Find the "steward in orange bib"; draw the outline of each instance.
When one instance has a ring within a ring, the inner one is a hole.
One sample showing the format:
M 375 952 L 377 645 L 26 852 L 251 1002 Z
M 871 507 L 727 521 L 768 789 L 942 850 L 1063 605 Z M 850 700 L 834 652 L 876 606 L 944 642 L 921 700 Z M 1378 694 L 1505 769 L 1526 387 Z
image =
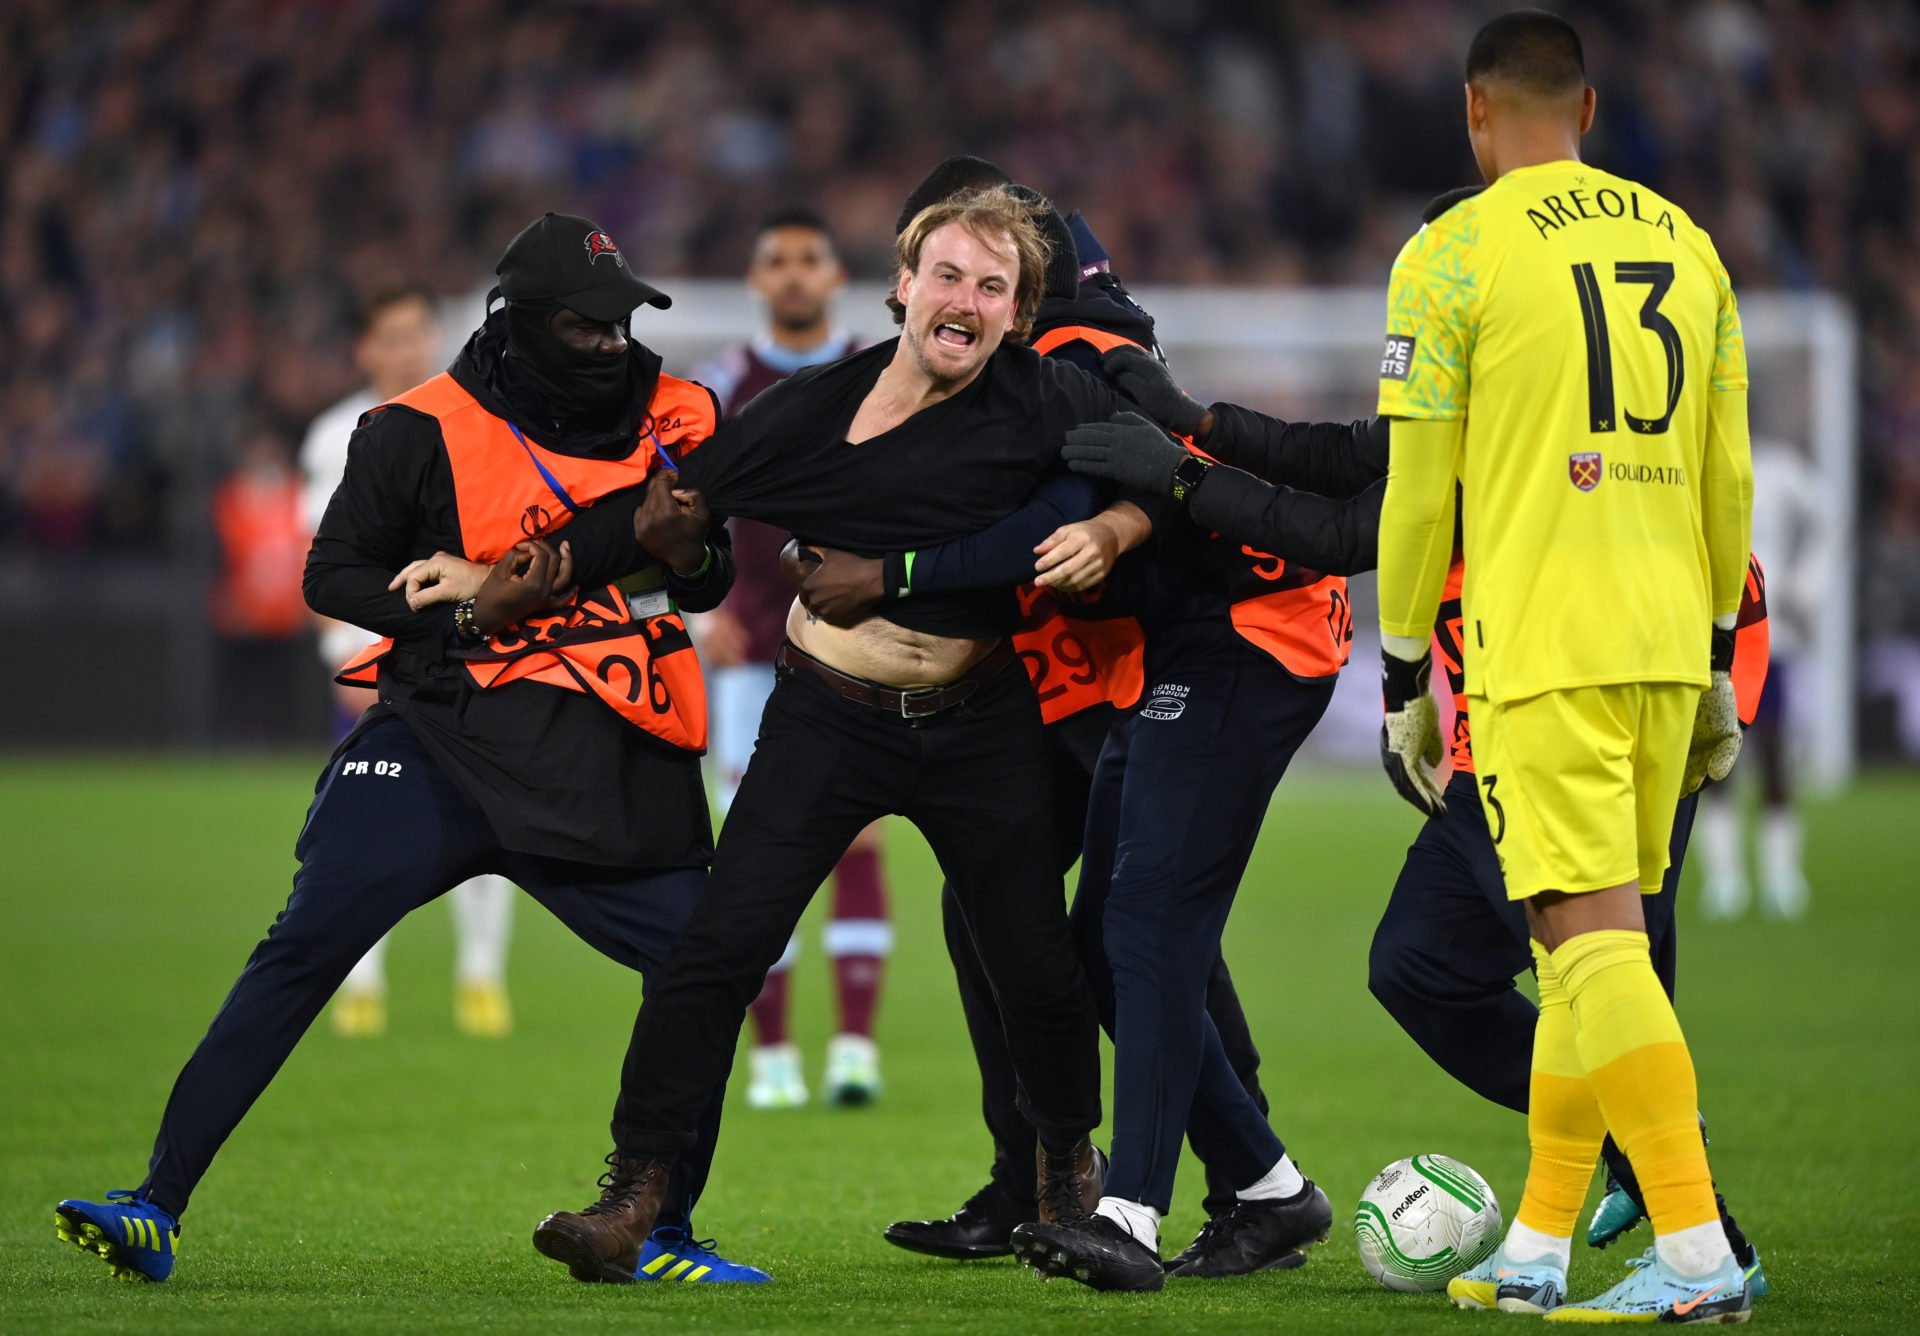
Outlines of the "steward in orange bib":
M 514 238 L 497 269 L 505 308 L 489 315 L 447 372 L 364 416 L 308 557 L 304 591 L 315 612 L 386 636 L 347 676 L 377 686 L 377 701 L 326 765 L 297 844 L 293 893 L 174 1086 L 138 1202 L 177 1221 L 209 1163 L 357 960 L 407 913 L 478 873 L 500 873 L 529 892 L 596 950 L 645 974 L 662 962 L 703 892 L 713 843 L 698 763 L 706 725 L 698 669 L 677 609 L 713 607 L 732 581 L 726 534 L 696 493 L 673 489 L 679 463 L 715 429 L 715 403 L 703 387 L 662 374 L 658 356 L 628 338 L 631 311 L 670 300 L 635 276 L 610 236 L 587 220 L 548 213 Z M 702 1114 L 696 1148 L 678 1159 L 658 1223 L 685 1238 L 717 1136 L 721 1091 Z M 413 563 L 439 567 L 442 580 L 472 579 L 466 558 L 487 564 L 457 602 L 409 597 L 394 574 Z M 573 538 L 591 536 L 597 566 L 571 565 Z M 706 1269 L 746 1279 L 765 1275 L 709 1256 Z M 580 1275 L 579 1279 L 632 1280 L 637 1256 L 623 1274 Z M 95 1204 L 65 1202 L 84 1223 Z

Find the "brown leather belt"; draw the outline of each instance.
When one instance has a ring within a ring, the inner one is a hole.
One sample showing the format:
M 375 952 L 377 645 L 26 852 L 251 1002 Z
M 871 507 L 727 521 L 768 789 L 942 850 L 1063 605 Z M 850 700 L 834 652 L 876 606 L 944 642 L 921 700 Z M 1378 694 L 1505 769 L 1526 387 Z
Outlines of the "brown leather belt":
M 987 656 L 954 681 L 939 686 L 901 689 L 843 673 L 784 640 L 774 658 L 777 666 L 806 672 L 822 680 L 837 694 L 849 700 L 908 720 L 930 717 L 958 705 L 972 696 L 982 685 L 1012 663 L 1018 655 L 1010 640 L 1003 640 Z

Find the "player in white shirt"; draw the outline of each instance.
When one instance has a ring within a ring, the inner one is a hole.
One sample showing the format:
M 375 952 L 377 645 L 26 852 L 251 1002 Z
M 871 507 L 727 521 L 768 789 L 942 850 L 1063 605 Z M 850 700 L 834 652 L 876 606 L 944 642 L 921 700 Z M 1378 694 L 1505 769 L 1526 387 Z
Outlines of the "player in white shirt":
M 440 367 L 442 347 L 435 297 L 423 287 L 407 286 L 378 294 L 363 307 L 353 352 L 368 385 L 327 409 L 312 422 L 302 446 L 303 506 L 309 532 L 316 528 L 345 471 L 349 439 L 363 414 L 429 379 Z M 503 979 L 511 927 L 513 884 L 498 875 L 482 875 L 461 884 L 450 895 L 457 941 L 455 1019 L 463 1033 L 500 1038 L 511 1031 L 511 1010 Z M 350 1037 L 378 1036 L 386 1027 L 385 937 L 380 940 L 354 968 L 335 996 L 330 1018 L 335 1033 Z M 319 618 L 319 651 L 330 674 L 377 637 L 359 627 Z M 336 709 L 340 732 L 350 727 L 366 704 L 364 691 L 336 686 Z
M 1753 440 L 1754 495 L 1751 548 L 1766 570 L 1770 657 L 1765 690 L 1747 742 L 1759 758 L 1760 802 L 1756 852 L 1760 908 L 1772 918 L 1794 919 L 1806 913 L 1811 891 L 1803 870 L 1801 822 L 1793 801 L 1790 744 L 1793 689 L 1802 681 L 1821 592 L 1833 585 L 1835 555 L 1821 480 L 1803 451 L 1785 441 L 1762 439 Z M 1709 919 L 1729 919 L 1745 914 L 1753 897 L 1753 882 L 1748 875 L 1742 812 L 1736 790 L 1736 783 L 1707 787 L 1702 794 L 1695 834 L 1703 865 L 1702 908 Z

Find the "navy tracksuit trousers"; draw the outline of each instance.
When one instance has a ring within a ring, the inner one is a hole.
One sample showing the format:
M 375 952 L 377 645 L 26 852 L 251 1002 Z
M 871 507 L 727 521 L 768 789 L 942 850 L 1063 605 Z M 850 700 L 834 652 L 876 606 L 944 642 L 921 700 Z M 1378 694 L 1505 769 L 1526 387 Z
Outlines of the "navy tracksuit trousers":
M 1104 931 L 1115 1002 L 1115 1106 L 1112 1157 L 1105 1193 L 1168 1212 L 1182 1140 L 1190 1133 L 1213 1169 L 1236 1188 L 1246 1188 L 1270 1170 L 1286 1150 L 1230 1061 L 1207 1007 L 1209 982 L 1220 953 L 1222 932 L 1274 791 L 1288 764 L 1327 708 L 1334 682 L 1301 682 L 1226 626 L 1209 623 L 1166 631 L 1149 639 L 1148 684 L 1130 739 L 1109 742 L 1096 769 L 1078 900 L 1098 904 L 1097 883 L 1105 882 Z
M 295 851 L 300 862 L 289 901 L 250 959 L 171 1090 L 142 1192 L 177 1219 L 216 1154 L 360 957 L 407 914 L 477 873 L 500 872 L 528 891 L 589 945 L 646 977 L 664 957 L 702 894 L 707 874 L 700 867 L 638 872 L 502 850 L 485 818 L 438 769 L 401 719 L 390 717 L 372 724 L 342 747 L 324 770 Z M 707 1106 L 697 1149 L 680 1157 L 660 1223 L 684 1225 L 708 1174 L 724 1089 Z

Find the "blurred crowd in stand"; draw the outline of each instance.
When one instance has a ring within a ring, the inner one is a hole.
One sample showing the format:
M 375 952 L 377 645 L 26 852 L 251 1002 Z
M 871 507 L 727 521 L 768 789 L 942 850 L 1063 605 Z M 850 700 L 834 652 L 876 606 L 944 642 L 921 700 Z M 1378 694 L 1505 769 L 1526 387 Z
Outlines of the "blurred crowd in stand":
M 1232 3 L 979 0 L 929 8 L 882 0 L 514 3 L 501 0 L 9 0 L 0 23 L 0 551 L 37 556 L 197 553 L 210 574 L 216 487 L 230 471 L 263 480 L 317 412 L 357 387 L 349 353 L 356 302 L 402 280 L 468 291 L 524 220 L 554 206 L 599 219 L 648 277 L 737 274 L 755 221 L 771 206 L 802 199 L 828 214 L 856 273 L 884 268 L 901 191 L 947 152 L 976 151 L 1089 212 L 1138 281 L 1244 284 L 1378 284 L 1428 196 L 1476 178 L 1461 127 L 1461 63 L 1486 3 Z M 1909 5 L 1764 0 L 1562 5 L 1582 31 L 1601 107 L 1588 158 L 1667 193 L 1712 232 L 1740 290 L 1826 288 L 1850 298 L 1861 322 L 1862 632 L 1899 654 L 1920 641 L 1920 11 Z

